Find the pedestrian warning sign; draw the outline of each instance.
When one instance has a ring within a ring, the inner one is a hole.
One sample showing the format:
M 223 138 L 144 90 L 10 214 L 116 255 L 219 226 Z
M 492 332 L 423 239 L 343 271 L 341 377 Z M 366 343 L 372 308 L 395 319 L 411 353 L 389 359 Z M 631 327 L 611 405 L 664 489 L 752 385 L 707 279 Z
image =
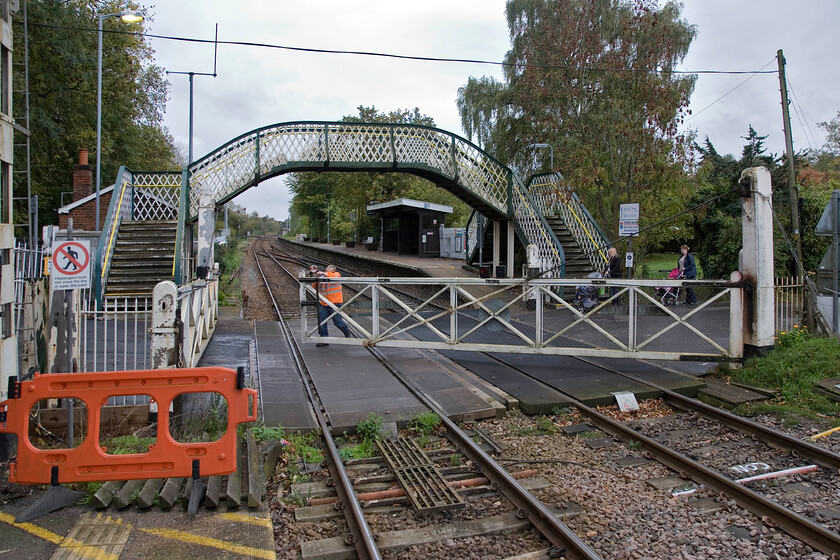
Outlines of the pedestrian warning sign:
M 87 239 L 78 241 L 65 241 L 57 245 L 53 252 L 52 258 L 51 289 L 56 290 L 90 289 L 91 268 L 90 243 Z

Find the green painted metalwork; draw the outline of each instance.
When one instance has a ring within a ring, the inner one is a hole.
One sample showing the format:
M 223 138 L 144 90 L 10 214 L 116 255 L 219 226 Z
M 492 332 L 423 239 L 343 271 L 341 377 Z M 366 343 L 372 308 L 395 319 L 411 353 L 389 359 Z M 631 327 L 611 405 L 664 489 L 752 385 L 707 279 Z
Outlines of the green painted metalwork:
M 575 192 L 562 182 L 562 177 L 558 172 L 531 176 L 527 183 L 529 192 L 537 207 L 543 216 L 551 216 L 556 215 L 560 217 L 587 257 L 593 269 L 597 271 L 603 270 L 608 260 L 607 255 L 609 241 Z
M 419 125 L 384 123 L 318 122 L 281 123 L 253 130 L 232 140 L 190 165 L 187 178 L 178 178 L 178 198 L 168 200 L 163 190 L 141 199 L 136 192 L 131 198 L 135 207 L 145 207 L 145 214 L 169 206 L 178 213 L 179 232 L 197 217 L 198 202 L 202 195 L 209 195 L 218 207 L 263 180 L 286 173 L 305 171 L 353 171 L 406 172 L 425 178 L 456 195 L 489 219 L 514 221 L 516 231 L 524 246 L 535 244 L 539 249 L 540 267 L 550 277 L 562 277 L 564 268 L 563 250 L 544 218 L 539 197 L 534 196 L 533 187 L 527 188 L 516 174 L 477 146 L 459 136 L 436 128 Z M 131 183 L 133 189 L 152 186 L 165 173 L 136 173 Z M 468 239 L 474 248 L 477 233 L 470 229 Z M 178 273 L 184 269 L 179 261 L 172 274 L 179 281 Z M 146 216 L 133 219 L 154 219 Z
M 94 286 L 96 300 L 101 309 L 113 254 L 121 225 L 123 220 L 146 221 L 164 221 L 179 220 L 184 213 L 178 209 L 182 198 L 182 178 L 179 172 L 135 172 L 122 165 L 117 177 L 97 250 Z

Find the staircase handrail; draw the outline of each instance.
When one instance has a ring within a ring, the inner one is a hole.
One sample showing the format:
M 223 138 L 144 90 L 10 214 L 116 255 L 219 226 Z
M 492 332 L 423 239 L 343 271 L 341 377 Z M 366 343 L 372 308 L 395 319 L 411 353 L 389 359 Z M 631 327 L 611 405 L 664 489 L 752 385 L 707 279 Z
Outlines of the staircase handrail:
M 186 237 L 184 233 L 187 218 L 189 201 L 189 171 L 187 166 L 184 166 L 182 171 L 181 180 L 181 187 L 178 214 L 178 221 L 173 261 L 173 282 L 179 286 L 183 284 L 185 279 L 182 261 L 184 254 L 184 247 L 182 246 Z
M 580 201 L 578 194 L 565 186 L 561 186 L 562 176 L 558 173 L 548 173 L 531 176 L 527 183 L 529 192 L 543 215 L 559 215 L 589 261 L 594 270 L 598 271 L 603 270 L 608 260 L 606 250 L 610 244 L 608 239 L 588 210 Z
M 565 254 L 562 246 L 547 222 L 541 209 L 519 177 L 511 172 L 510 176 L 511 192 L 511 213 L 515 218 L 514 223 L 519 234 L 524 240 L 526 245 L 534 244 L 538 248 L 539 266 L 542 278 L 565 278 Z
M 97 248 L 97 254 L 94 283 L 95 293 L 98 308 L 102 309 L 105 288 L 110 270 L 111 262 L 120 226 L 123 219 L 130 218 L 133 210 L 133 172 L 124 166 L 121 165 L 112 192 L 108 211 Z

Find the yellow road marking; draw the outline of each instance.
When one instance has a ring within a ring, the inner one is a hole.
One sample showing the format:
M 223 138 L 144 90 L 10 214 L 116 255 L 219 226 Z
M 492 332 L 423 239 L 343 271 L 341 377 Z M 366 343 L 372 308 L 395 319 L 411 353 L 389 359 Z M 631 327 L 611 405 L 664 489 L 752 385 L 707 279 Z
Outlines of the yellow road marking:
M 162 528 L 156 529 L 150 529 L 140 528 L 141 531 L 166 538 L 178 540 L 188 543 L 212 547 L 217 549 L 231 552 L 245 556 L 251 556 L 255 558 L 260 558 L 268 560 L 274 560 L 276 556 L 273 550 L 258 549 L 253 547 L 234 544 L 214 538 L 204 537 L 185 532 Z
M 64 537 L 38 526 L 28 522 L 22 523 L 14 523 L 14 516 L 0 512 L 0 521 L 6 523 L 29 533 L 33 535 L 56 544 L 60 544 L 64 539 Z
M 223 513 L 218 515 L 225 519 L 232 521 L 248 523 L 269 528 L 274 528 L 271 519 L 267 517 L 263 518 L 236 513 Z

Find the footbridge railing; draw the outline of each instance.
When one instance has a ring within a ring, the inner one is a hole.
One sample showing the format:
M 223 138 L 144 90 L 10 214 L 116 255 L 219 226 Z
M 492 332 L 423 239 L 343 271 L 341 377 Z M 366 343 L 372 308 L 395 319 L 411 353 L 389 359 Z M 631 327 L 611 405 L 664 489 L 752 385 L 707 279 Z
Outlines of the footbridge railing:
M 135 172 L 123 166 L 119 170 L 112 192 L 109 206 L 98 245 L 96 256 L 94 285 L 96 301 L 101 309 L 108 277 L 122 221 L 166 221 L 179 220 L 178 234 L 179 238 L 176 247 L 180 247 L 180 236 L 183 229 L 183 212 L 179 211 L 185 200 L 186 190 L 182 188 L 183 174 L 179 172 Z M 174 258 L 173 277 L 180 280 L 180 259 Z
M 351 327 L 354 337 L 319 337 L 319 320 L 312 310 L 317 295 L 308 278 L 300 281 L 302 332 L 304 340 L 337 344 L 491 352 L 678 360 L 735 361 L 743 357 L 743 288 L 740 282 L 684 280 L 543 279 L 526 282 L 511 279 L 361 278 L 329 279 L 342 284 L 345 303 L 337 305 L 323 300 L 330 312 L 324 322 L 337 334 L 341 334 L 328 324 L 338 317 Z M 690 304 L 681 302 L 687 296 Z
M 578 194 L 562 184 L 562 176 L 557 173 L 534 175 L 528 180 L 527 188 L 537 207 L 544 216 L 558 215 L 562 218 L 567 228 L 588 258 L 593 270 L 599 271 L 604 269 L 608 260 L 607 253 L 609 241 L 588 210 L 580 201 Z
M 418 125 L 383 123 L 313 122 L 292 122 L 273 125 L 243 134 L 189 166 L 190 197 L 189 210 L 190 220 L 198 216 L 199 199 L 208 197 L 218 206 L 261 181 L 283 173 L 301 171 L 356 171 L 407 172 L 423 177 L 448 190 L 489 218 L 513 220 L 523 245 L 533 244 L 539 248 L 542 269 L 553 275 L 562 275 L 563 265 L 562 248 L 522 182 L 510 169 L 472 143 L 454 134 L 435 128 Z

